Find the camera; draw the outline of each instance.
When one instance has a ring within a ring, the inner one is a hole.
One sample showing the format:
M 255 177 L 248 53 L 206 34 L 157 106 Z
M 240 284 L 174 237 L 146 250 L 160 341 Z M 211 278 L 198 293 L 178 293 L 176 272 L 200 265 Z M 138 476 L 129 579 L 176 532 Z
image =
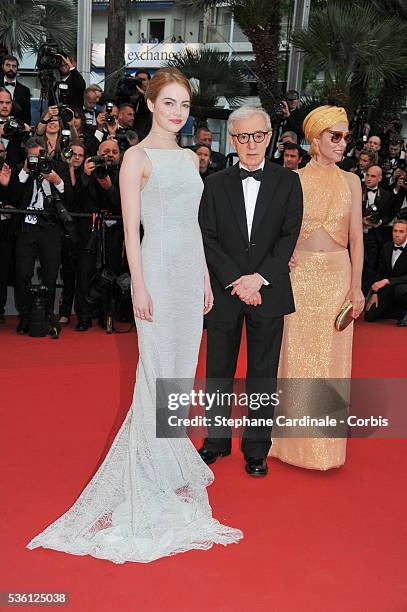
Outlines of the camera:
M 106 105 L 106 116 L 105 120 L 107 124 L 112 125 L 114 125 L 116 123 L 116 119 L 112 114 L 114 104 L 111 102 L 107 102 Z
M 72 157 L 73 153 L 73 151 L 70 145 L 70 141 L 71 135 L 70 130 L 64 128 L 61 132 L 61 139 L 60 141 L 61 153 L 65 160 L 69 161 Z
M 94 156 L 89 159 L 95 164 L 94 174 L 97 179 L 103 179 L 107 177 L 107 176 L 111 176 L 116 172 L 118 168 L 118 164 L 114 163 L 109 163 L 104 156 Z
M 87 294 L 85 297 L 87 303 L 93 306 L 97 305 L 105 291 L 113 285 L 115 281 L 115 275 L 111 271 L 106 268 L 104 268 L 96 274 L 93 278 Z
M 129 103 L 136 105 L 140 97 L 143 97 L 143 94 L 136 88 L 142 87 L 143 81 L 139 77 L 125 76 L 120 79 L 117 84 L 115 94 L 116 99 L 118 104 Z
M 65 207 L 59 194 L 56 190 L 53 190 L 51 195 L 44 197 L 44 209 L 55 216 L 58 221 L 63 225 L 66 235 L 74 242 L 78 242 L 78 237 L 75 224 L 69 212 Z
M 285 103 L 284 105 L 285 99 L 283 99 L 273 105 L 271 114 L 273 118 L 273 119 L 279 122 L 283 121 L 285 117 Z
M 3 136 L 8 139 L 13 136 L 19 134 L 23 134 L 26 132 L 24 122 L 10 115 L 3 124 L 4 125 L 3 130 Z
M 67 102 L 69 90 L 69 86 L 65 83 L 61 82 L 62 83 L 58 83 L 58 99 L 59 103 L 58 105 L 59 115 L 63 123 L 69 123 L 74 118 L 74 114 L 72 110 L 68 107 Z
M 42 45 L 39 50 L 37 62 L 37 66 L 39 70 L 54 69 L 58 69 L 62 64 L 62 59 L 60 56 L 64 52 L 58 49 L 57 45 L 47 44 L 49 45 Z
M 374 225 L 378 224 L 380 221 L 380 212 L 377 206 L 373 203 L 366 207 L 366 210 L 364 215 L 371 224 Z
M 27 165 L 29 174 L 34 177 L 37 177 L 42 174 L 47 174 L 51 173 L 53 169 L 52 165 L 52 161 L 45 153 L 38 154 L 27 154 Z
M 115 139 L 117 140 L 119 148 L 121 152 L 125 152 L 130 146 L 130 145 L 126 132 L 116 132 Z

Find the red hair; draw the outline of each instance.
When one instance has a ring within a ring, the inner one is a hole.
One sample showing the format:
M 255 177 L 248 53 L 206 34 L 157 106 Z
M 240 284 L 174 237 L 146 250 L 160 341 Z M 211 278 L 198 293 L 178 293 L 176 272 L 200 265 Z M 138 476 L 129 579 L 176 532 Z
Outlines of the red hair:
M 162 89 L 169 84 L 176 83 L 185 88 L 188 93 L 190 100 L 192 96 L 192 90 L 188 79 L 176 68 L 166 67 L 168 68 L 162 68 L 157 71 L 149 82 L 145 97 L 154 103 Z

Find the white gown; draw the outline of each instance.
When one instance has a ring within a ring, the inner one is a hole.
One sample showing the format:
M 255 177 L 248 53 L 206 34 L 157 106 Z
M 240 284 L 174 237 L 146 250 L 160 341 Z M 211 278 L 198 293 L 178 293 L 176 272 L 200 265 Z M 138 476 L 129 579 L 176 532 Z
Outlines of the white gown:
M 139 359 L 132 405 L 102 465 L 71 508 L 29 543 L 28 548 L 44 547 L 78 555 L 90 555 L 115 562 L 149 562 L 159 558 L 193 549 L 208 549 L 215 543 L 226 544 L 237 542 L 244 536 L 241 531 L 223 525 L 213 518 L 206 488 L 213 480 L 213 474 L 201 459 L 190 440 L 186 438 L 156 438 L 155 386 L 157 378 L 194 378 L 202 333 L 202 314 L 204 298 L 204 271 L 202 242 L 198 219 L 202 182 L 188 151 L 176 150 L 144 149 L 152 162 L 152 174 L 141 195 L 141 217 L 145 232 L 142 244 L 142 264 L 145 283 L 153 303 L 153 323 L 137 320 Z

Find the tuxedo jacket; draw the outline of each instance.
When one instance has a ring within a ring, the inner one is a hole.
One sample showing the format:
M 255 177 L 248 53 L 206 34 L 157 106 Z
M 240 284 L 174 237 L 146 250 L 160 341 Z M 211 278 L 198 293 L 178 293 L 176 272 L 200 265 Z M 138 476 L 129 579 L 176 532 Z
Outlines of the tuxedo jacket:
M 76 68 L 70 71 L 68 78 L 64 82 L 69 86 L 67 100 L 67 104 L 69 108 L 83 108 L 83 98 L 84 92 L 86 85 L 85 81 L 82 76 Z M 49 102 L 50 104 L 54 104 L 54 96 L 57 90 L 59 81 L 54 86 L 53 93 Z
M 17 80 L 14 92 L 13 103 L 13 109 L 11 114 L 17 118 L 22 120 L 29 125 L 31 125 L 31 94 L 30 89 L 22 84 Z M 4 78 L 3 75 L 0 79 L 0 87 L 4 87 Z
M 407 284 L 407 249 L 404 250 L 399 256 L 393 268 L 392 268 L 391 264 L 393 249 L 393 241 L 385 243 L 382 249 L 380 259 L 378 270 L 376 276 L 376 280 L 381 280 L 385 278 L 388 278 L 390 282 L 390 286 L 395 286 L 401 284 Z
M 288 264 L 300 231 L 303 210 L 301 185 L 297 174 L 266 160 L 255 209 L 250 240 L 248 234 L 243 188 L 239 173 L 239 164 L 209 176 L 206 180 L 200 206 L 199 218 L 214 297 L 215 306 L 208 315 L 208 319 L 223 321 L 233 320 L 238 316 L 243 304 L 236 295 L 231 296 L 230 284 L 241 276 L 257 272 L 269 282 L 268 286 L 263 285 L 261 289 L 262 304 L 256 307 L 256 312 L 263 317 L 276 317 L 295 311 Z
M 375 197 L 374 202 L 378 209 L 381 218 L 384 225 L 385 225 L 391 221 L 394 215 L 392 215 L 393 209 L 393 201 L 392 196 L 387 190 L 382 187 L 378 187 Z M 367 195 L 366 191 L 367 189 L 365 185 L 363 185 L 363 190 L 362 215 L 365 216 L 366 214 L 366 208 L 368 204 Z

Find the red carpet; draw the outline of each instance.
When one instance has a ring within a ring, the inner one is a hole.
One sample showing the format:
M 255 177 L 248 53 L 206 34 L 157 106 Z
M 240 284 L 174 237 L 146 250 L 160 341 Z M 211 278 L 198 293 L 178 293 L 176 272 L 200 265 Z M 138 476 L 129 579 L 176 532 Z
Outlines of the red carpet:
M 214 468 L 216 480 L 209 493 L 215 516 L 224 523 L 243 529 L 246 538 L 239 544 L 226 547 L 214 546 L 209 552 L 194 551 L 145 565 L 128 563 L 120 566 L 88 557 L 77 557 L 41 549 L 27 551 L 25 544 L 71 505 L 95 468 L 130 404 L 136 360 L 136 334 L 110 336 L 95 328 L 83 335 L 66 329 L 59 341 L 16 336 L 12 319 L 0 328 L 2 419 L 3 430 L 2 491 L 2 564 L 0 592 L 69 592 L 71 601 L 66 610 L 82 612 L 150 611 L 295 612 L 407 612 L 406 549 L 406 489 L 407 457 L 405 440 L 349 440 L 347 464 L 339 470 L 322 473 L 301 470 L 273 460 L 269 462 L 270 472 L 266 479 L 253 479 L 244 474 L 241 456 L 236 447 L 232 456 L 218 461 Z M 405 354 L 407 330 L 396 328 L 391 322 L 369 325 L 357 324 L 354 347 L 354 377 L 405 377 L 407 373 Z M 202 346 L 199 373 L 203 377 L 204 350 Z M 243 375 L 245 364 L 241 356 L 238 374 Z

